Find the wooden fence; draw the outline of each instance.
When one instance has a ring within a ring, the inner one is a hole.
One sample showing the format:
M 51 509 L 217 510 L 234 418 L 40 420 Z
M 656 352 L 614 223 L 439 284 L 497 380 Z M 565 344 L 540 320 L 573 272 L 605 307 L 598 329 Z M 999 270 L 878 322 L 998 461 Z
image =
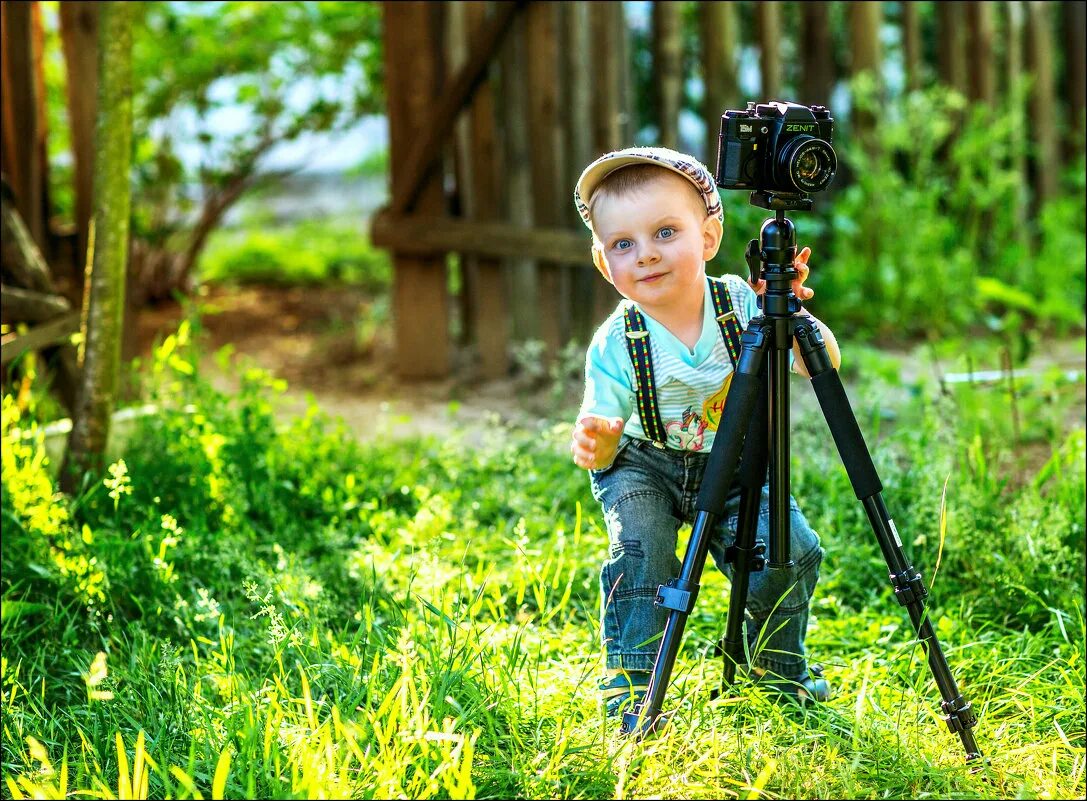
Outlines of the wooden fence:
M 540 338 L 552 353 L 573 336 L 584 340 L 593 321 L 619 297 L 594 271 L 589 253 L 590 237 L 573 207 L 572 192 L 578 173 L 596 155 L 622 145 L 628 136 L 628 105 L 623 103 L 625 70 L 623 10 L 619 2 L 561 3 L 520 2 L 386 3 L 384 36 L 392 189 L 391 204 L 372 219 L 373 242 L 394 252 L 393 304 L 397 371 L 404 377 L 440 377 L 450 373 L 455 348 L 474 354 L 482 377 L 500 376 L 508 372 L 511 341 Z M 461 281 L 460 304 L 454 308 L 448 288 L 450 255 L 456 257 Z M 459 320 L 459 337 L 453 334 L 452 319 Z
M 596 155 L 634 143 L 632 74 L 623 5 L 618 2 L 515 2 L 384 2 L 384 48 L 391 147 L 392 203 L 372 220 L 373 242 L 393 251 L 396 369 L 404 377 L 441 377 L 451 372 L 454 353 L 473 355 L 483 377 L 506 374 L 511 342 L 539 338 L 553 354 L 571 337 L 584 341 L 618 297 L 591 267 L 588 236 L 570 200 L 578 173 Z M 908 89 L 917 89 L 934 76 L 972 101 L 993 105 L 1027 71 L 1033 78 L 1026 108 L 1013 110 L 1030 133 L 1033 211 L 1054 194 L 1062 160 L 1058 149 L 1082 152 L 1084 105 L 1084 3 L 938 3 L 933 9 L 918 3 L 649 3 L 653 72 L 652 101 L 659 145 L 676 146 L 684 82 L 690 70 L 682 16 L 686 7 L 697 13 L 697 69 L 703 80 L 704 160 L 714 161 L 720 112 L 740 104 L 736 67 L 742 42 L 758 46 L 761 99 L 777 97 L 786 82 L 797 90 L 789 100 L 828 104 L 840 78 L 837 53 L 846 42 L 849 75 L 867 71 L 881 83 L 884 23 L 891 21 L 901 31 L 901 62 Z M 876 121 L 858 112 L 850 121 L 851 135 L 863 142 Z M 1068 68 L 1058 77 L 1050 57 L 1059 27 Z M 787 64 L 779 47 L 786 26 L 799 47 Z M 460 287 L 455 304 L 448 288 L 450 263 L 458 264 Z M 1066 143 L 1059 142 L 1058 104 L 1068 118 Z M 935 64 L 928 65 L 922 42 L 935 43 Z M 1067 96 L 1058 103 L 1054 91 L 1059 85 Z M 839 184 L 850 181 L 844 164 Z

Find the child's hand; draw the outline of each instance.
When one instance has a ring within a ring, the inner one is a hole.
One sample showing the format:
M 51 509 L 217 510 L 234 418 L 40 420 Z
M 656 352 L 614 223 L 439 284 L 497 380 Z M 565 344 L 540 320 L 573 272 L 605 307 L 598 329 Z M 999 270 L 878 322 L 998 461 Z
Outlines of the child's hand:
M 794 267 L 799 273 L 796 279 L 792 280 L 792 292 L 801 301 L 809 299 L 814 295 L 814 290 L 803 286 L 809 275 L 810 269 L 807 264 L 811 254 L 811 248 L 804 247 L 798 254 L 794 262 Z M 759 279 L 756 283 L 751 285 L 755 292 L 760 295 L 766 292 L 766 279 Z
M 601 469 L 610 465 L 614 458 L 624 426 L 624 421 L 618 418 L 609 418 L 587 415 L 579 420 L 574 428 L 571 447 L 574 464 L 586 469 Z

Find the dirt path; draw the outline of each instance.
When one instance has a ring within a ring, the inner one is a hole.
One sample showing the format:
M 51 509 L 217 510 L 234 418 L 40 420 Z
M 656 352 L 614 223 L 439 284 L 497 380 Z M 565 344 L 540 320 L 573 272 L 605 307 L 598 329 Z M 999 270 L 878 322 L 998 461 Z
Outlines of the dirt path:
M 569 381 L 559 391 L 552 382 L 521 374 L 495 381 L 477 381 L 461 366 L 457 378 L 441 381 L 402 383 L 386 369 L 392 362 L 388 325 L 359 323 L 384 317 L 375 301 L 357 289 L 247 287 L 238 289 L 212 288 L 202 297 L 206 373 L 217 387 L 229 391 L 236 387 L 239 366 L 250 361 L 289 383 L 282 411 L 293 415 L 305 411 L 309 393 L 323 410 L 338 417 L 362 440 L 423 434 L 444 436 L 456 431 L 473 441 L 500 424 L 537 428 L 552 423 L 557 412 L 575 407 L 579 399 L 577 381 Z M 1025 369 L 1036 372 L 1053 365 L 1078 375 L 1078 406 L 1074 406 L 1068 424 L 1084 426 L 1085 342 L 1081 336 L 1040 347 Z M 938 373 L 954 380 L 952 358 L 937 364 L 924 349 L 890 352 L 898 361 L 902 395 L 924 374 L 932 376 Z M 177 306 L 146 311 L 140 322 L 140 353 L 148 356 L 155 341 L 175 331 L 183 313 Z M 792 392 L 794 411 L 801 413 L 816 409 L 812 392 Z M 235 353 L 231 370 L 221 370 L 212 355 L 226 345 Z M 1000 364 L 977 364 L 977 371 L 999 370 Z

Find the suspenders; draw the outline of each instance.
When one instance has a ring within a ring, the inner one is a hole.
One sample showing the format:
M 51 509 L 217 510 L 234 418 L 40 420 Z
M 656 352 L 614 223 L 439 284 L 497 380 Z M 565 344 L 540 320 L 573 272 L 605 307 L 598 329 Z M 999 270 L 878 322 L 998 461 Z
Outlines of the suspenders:
M 635 305 L 631 304 L 625 308 L 624 315 L 627 343 L 636 381 L 636 401 L 640 419 L 646 434 L 657 448 L 666 448 L 667 437 L 660 413 L 656 396 L 648 331 L 642 314 Z M 707 276 L 716 318 L 734 367 L 740 354 L 740 339 L 741 331 L 727 286 L 717 279 Z

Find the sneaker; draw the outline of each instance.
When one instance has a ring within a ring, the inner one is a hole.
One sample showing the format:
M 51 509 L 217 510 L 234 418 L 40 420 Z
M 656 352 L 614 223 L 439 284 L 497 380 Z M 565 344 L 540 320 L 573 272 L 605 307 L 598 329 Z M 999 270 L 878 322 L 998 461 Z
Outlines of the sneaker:
M 625 711 L 633 711 L 636 706 L 641 703 L 648 689 L 651 673 L 647 671 L 627 671 L 613 676 L 600 685 L 601 698 L 604 705 L 607 717 L 615 717 Z
M 752 672 L 754 676 L 754 684 L 768 694 L 774 701 L 797 703 L 802 706 L 829 701 L 832 693 L 829 683 L 824 677 L 822 666 L 813 664 L 808 669 L 804 676 L 798 679 L 785 679 L 761 669 L 756 668 Z

